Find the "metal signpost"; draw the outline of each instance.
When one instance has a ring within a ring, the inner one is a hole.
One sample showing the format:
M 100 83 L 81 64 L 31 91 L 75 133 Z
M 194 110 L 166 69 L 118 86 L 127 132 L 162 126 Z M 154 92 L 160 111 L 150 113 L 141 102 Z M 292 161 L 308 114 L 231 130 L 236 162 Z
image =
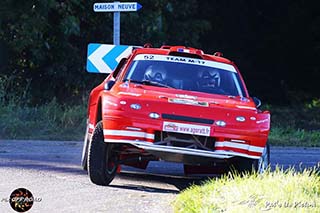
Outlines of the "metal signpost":
M 136 2 L 122 2 L 114 1 L 116 2 L 106 3 L 95 3 L 93 6 L 94 13 L 95 12 L 113 12 L 114 14 L 114 29 L 113 41 L 114 45 L 120 45 L 120 12 L 130 12 L 137 11 L 142 8 L 142 7 L 143 6 Z

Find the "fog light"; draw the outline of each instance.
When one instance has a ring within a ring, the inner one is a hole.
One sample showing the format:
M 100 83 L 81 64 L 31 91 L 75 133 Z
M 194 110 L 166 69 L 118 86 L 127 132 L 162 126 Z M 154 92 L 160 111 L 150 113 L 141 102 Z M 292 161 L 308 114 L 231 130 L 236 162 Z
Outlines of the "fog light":
M 141 105 L 139 104 L 132 104 L 131 103 L 130 108 L 137 110 L 140 110 L 141 109 Z
M 221 120 L 219 120 L 215 122 L 216 125 L 221 127 L 225 127 L 226 126 L 226 122 Z
M 153 119 L 157 119 L 161 117 L 160 116 L 158 113 L 153 113 L 155 112 L 151 113 L 150 112 L 149 117 Z

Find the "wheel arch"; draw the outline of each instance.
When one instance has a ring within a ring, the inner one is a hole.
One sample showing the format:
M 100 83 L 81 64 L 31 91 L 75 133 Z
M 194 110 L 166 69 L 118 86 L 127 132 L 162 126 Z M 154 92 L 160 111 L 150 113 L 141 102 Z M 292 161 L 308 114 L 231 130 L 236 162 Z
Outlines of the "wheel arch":
M 100 96 L 97 103 L 96 109 L 95 124 L 96 124 L 100 121 L 102 120 L 102 113 L 103 115 L 102 108 L 102 97 Z

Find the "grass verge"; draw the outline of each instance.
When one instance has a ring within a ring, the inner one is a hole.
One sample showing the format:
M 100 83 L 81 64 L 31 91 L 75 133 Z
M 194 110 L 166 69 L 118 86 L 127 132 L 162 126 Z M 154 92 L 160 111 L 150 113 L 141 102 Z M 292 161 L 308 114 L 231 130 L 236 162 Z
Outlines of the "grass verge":
M 37 107 L 32 107 L 20 106 L 15 104 L 11 104 L 4 106 L 0 106 L 0 139 L 27 139 L 50 140 L 82 140 L 85 132 L 86 106 L 82 105 L 74 106 L 64 106 L 60 105 L 54 100 L 48 104 Z
M 307 147 L 319 147 L 320 145 L 320 130 L 313 130 L 297 129 L 290 127 L 282 127 L 276 126 L 271 128 L 271 131 L 269 135 L 269 140 L 271 145 L 280 146 L 288 146 Z
M 273 172 L 267 172 L 260 175 L 256 174 L 243 176 L 227 174 L 221 178 L 212 179 L 201 186 L 192 186 L 177 196 L 173 204 L 175 212 L 188 212 L 192 213 L 205 212 L 290 212 L 320 212 L 320 180 L 319 171 L 309 169 L 297 174 L 292 168 L 284 171 L 278 168 Z
M 320 147 L 320 106 L 317 104 L 300 104 L 298 105 L 293 105 L 289 107 L 265 105 L 263 110 L 269 110 L 271 113 L 271 131 L 269 137 L 269 141 L 271 145 L 280 146 L 291 146 L 314 147 Z

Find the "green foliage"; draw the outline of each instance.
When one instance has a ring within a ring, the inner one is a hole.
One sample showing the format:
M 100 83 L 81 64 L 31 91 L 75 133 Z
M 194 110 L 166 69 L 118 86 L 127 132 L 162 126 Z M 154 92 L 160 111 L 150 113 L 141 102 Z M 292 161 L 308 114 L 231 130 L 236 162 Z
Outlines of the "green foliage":
M 314 99 L 310 101 L 312 102 L 311 103 L 307 103 L 305 106 L 306 107 L 309 109 L 320 108 L 320 99 Z
M 121 43 L 139 45 L 149 42 L 157 46 L 164 44 L 173 45 L 183 45 L 201 48 L 210 53 L 221 50 L 228 57 L 236 61 L 244 76 L 251 93 L 265 100 L 284 104 L 304 102 L 308 100 L 318 101 L 319 97 L 318 79 L 320 78 L 319 65 L 319 29 L 320 19 L 314 18 L 318 12 L 313 4 L 306 1 L 279 1 L 257 2 L 205 0 L 201 1 L 191 0 L 180 1 L 174 0 L 140 0 L 143 7 L 139 12 L 121 13 Z M 5 100 L 9 102 L 14 94 L 24 104 L 35 105 L 50 102 L 55 96 L 59 102 L 75 102 L 103 78 L 94 75 L 85 73 L 86 53 L 87 44 L 95 42 L 100 43 L 112 43 L 113 25 L 112 13 L 94 13 L 92 7 L 95 1 L 72 0 L 68 1 L 52 0 L 43 1 L 35 0 L 24 1 L 18 0 L 2 0 L 0 4 L 0 78 L 8 80 Z M 24 98 L 20 98 L 21 94 L 25 94 Z
M 316 169 L 309 169 L 299 173 L 292 169 L 284 171 L 278 168 L 273 172 L 267 172 L 261 175 L 255 174 L 242 176 L 235 174 L 229 174 L 219 178 L 213 179 L 200 186 L 193 186 L 179 194 L 173 203 L 175 212 L 262 212 L 267 211 L 274 212 L 320 212 L 320 204 L 320 176 Z
M 78 0 L 64 1 L 53 0 L 43 1 L 36 0 L 20 2 L 9 0 L 5 0 L 0 3 L 1 10 L 0 15 L 0 42 L 4 48 L 0 52 L 8 56 L 7 66 L 1 66 L 0 78 L 8 81 L 7 94 L 5 100 L 10 101 L 12 93 L 19 98 L 22 93 L 27 94 L 24 99 L 20 99 L 24 104 L 35 105 L 50 102 L 55 96 L 59 102 L 68 102 L 77 101 L 103 78 L 87 74 L 85 70 L 87 44 L 95 42 L 102 43 L 112 43 L 113 20 L 112 13 L 94 13 L 92 9 L 94 1 L 82 1 Z M 142 45 L 147 42 L 151 42 L 157 46 L 167 43 L 199 46 L 199 38 L 210 26 L 209 22 L 200 18 L 196 18 L 198 11 L 189 9 L 197 5 L 195 0 L 185 0 L 182 11 L 177 1 L 160 0 L 152 1 L 141 0 L 144 9 L 135 13 L 126 13 L 121 16 L 121 42 L 127 44 Z
M 313 105 L 311 108 L 309 103 L 305 104 L 298 104 L 288 107 L 267 105 L 263 107 L 271 112 L 271 132 L 269 136 L 269 140 L 272 145 L 285 146 L 295 146 L 320 147 L 320 108 Z M 311 102 L 312 105 L 315 102 Z

